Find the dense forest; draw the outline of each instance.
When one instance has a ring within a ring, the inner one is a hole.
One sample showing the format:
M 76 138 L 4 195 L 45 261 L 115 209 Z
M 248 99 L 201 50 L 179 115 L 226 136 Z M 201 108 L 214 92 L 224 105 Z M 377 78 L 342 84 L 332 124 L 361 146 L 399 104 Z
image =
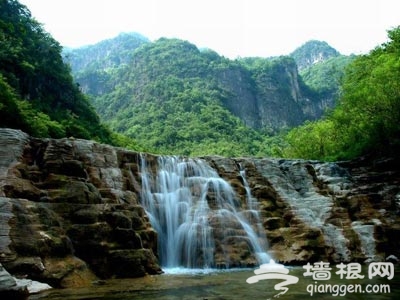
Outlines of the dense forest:
M 388 30 L 388 42 L 378 46 L 366 55 L 343 56 L 323 41 L 309 41 L 287 56 L 265 58 L 257 57 L 230 60 L 209 49 L 199 49 L 188 41 L 162 38 L 153 42 L 138 34 L 122 34 L 116 38 L 78 49 L 65 49 L 44 30 L 40 23 L 33 19 L 28 9 L 15 0 L 0 0 L 0 126 L 18 128 L 36 137 L 75 137 L 95 140 L 142 151 L 195 156 L 215 154 L 227 156 L 273 156 L 328 160 L 348 159 L 372 152 L 378 153 L 399 148 L 400 94 L 400 27 Z
M 217 154 L 230 156 L 247 155 L 294 157 L 328 160 L 348 159 L 368 153 L 397 149 L 399 142 L 399 27 L 388 30 L 388 42 L 378 46 L 366 55 L 343 56 L 323 41 L 308 41 L 287 57 L 227 59 L 208 49 L 200 50 L 186 41 L 163 39 L 151 43 L 140 36 L 132 36 L 140 39 L 141 43 L 136 42 L 131 55 L 131 61 L 124 59 L 125 63 L 104 68 L 104 60 L 98 68 L 95 61 L 91 61 L 91 68 L 73 68 L 74 76 L 91 96 L 92 102 L 103 120 L 115 130 L 136 139 L 147 149 L 158 152 L 191 155 Z M 98 78 L 102 79 L 100 88 Z
M 0 126 L 5 127 L 18 128 L 37 137 L 62 137 L 71 136 L 89 139 L 93 139 L 109 143 L 113 142 L 112 134 L 100 121 L 99 117 L 85 95 L 81 92 L 72 77 L 68 63 L 64 63 L 62 55 L 62 46 L 48 34 L 37 21 L 33 19 L 30 12 L 25 6 L 14 0 L 0 0 Z
M 388 42 L 373 49 L 369 54 L 356 57 L 348 66 L 341 84 L 341 93 L 338 103 L 335 108 L 328 113 L 320 120 L 312 122 L 307 122 L 302 126 L 292 129 L 285 138 L 287 142 L 285 152 L 286 156 L 329 160 L 348 159 L 369 153 L 389 153 L 397 155 L 400 143 L 400 26 L 388 31 Z
M 269 156 L 282 154 L 281 147 L 276 141 L 282 139 L 276 133 L 301 124 L 306 120 L 315 120 L 321 117 L 325 110 L 334 106 L 338 93 L 339 84 L 328 77 L 333 73 L 339 79 L 349 58 L 342 55 L 325 43 L 310 41 L 294 54 L 297 59 L 307 60 L 312 55 L 317 55 L 316 47 L 324 53 L 324 58 L 317 62 L 322 65 L 326 59 L 332 62 L 325 67 L 321 67 L 317 80 L 330 82 L 320 86 L 310 86 L 299 76 L 296 60 L 290 56 L 263 58 L 254 57 L 230 60 L 209 49 L 199 49 L 194 45 L 186 41 L 164 38 L 151 42 L 137 34 L 122 34 L 114 39 L 108 40 L 88 47 L 64 51 L 66 59 L 70 64 L 75 78 L 82 88 L 91 98 L 92 103 L 103 120 L 114 130 L 134 139 L 148 151 L 170 154 L 198 155 L 215 154 L 230 156 L 248 155 Z M 312 62 L 304 70 L 316 67 Z M 310 82 L 316 80 L 311 76 L 307 76 Z M 117 61 L 115 52 L 120 53 Z

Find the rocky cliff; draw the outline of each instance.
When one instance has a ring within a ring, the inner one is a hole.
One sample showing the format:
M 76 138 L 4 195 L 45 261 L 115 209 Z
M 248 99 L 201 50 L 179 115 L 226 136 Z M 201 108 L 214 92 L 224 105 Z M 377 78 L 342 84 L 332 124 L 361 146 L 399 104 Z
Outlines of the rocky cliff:
M 268 63 L 264 62 L 266 65 L 258 70 L 254 70 L 250 72 L 243 68 L 231 68 L 219 71 L 217 76 L 220 86 L 229 93 L 230 97 L 224 104 L 234 115 L 238 117 L 248 126 L 257 129 L 275 129 L 290 128 L 300 124 L 306 120 L 310 120 L 319 118 L 327 107 L 324 103 L 316 99 L 315 96 L 307 95 L 307 90 L 299 77 L 297 66 L 294 60 L 284 57 L 273 59 Z
M 158 256 L 157 234 L 141 204 L 142 183 L 140 173 L 140 159 L 144 157 L 155 173 L 157 169 L 157 155 L 141 154 L 85 140 L 67 139 L 39 139 L 31 137 L 20 131 L 0 128 L 0 262 L 12 275 L 21 275 L 59 287 L 84 285 L 97 278 L 124 277 L 137 277 L 161 272 Z M 270 255 L 278 261 L 289 264 L 301 264 L 316 260 L 339 261 L 359 261 L 374 260 L 381 261 L 392 255 L 400 257 L 400 241 L 392 238 L 400 233 L 400 210 L 399 159 L 361 160 L 355 162 L 325 163 L 311 161 L 246 158 L 202 157 L 217 173 L 233 187 L 239 200 L 244 201 L 246 194 L 246 186 L 241 171 L 245 170 L 245 177 L 252 195 L 258 201 L 260 217 L 268 239 Z M 254 265 L 255 261 L 247 260 L 246 265 Z M 237 253 L 236 257 L 248 257 L 243 253 Z M 241 251 L 239 246 L 234 251 Z

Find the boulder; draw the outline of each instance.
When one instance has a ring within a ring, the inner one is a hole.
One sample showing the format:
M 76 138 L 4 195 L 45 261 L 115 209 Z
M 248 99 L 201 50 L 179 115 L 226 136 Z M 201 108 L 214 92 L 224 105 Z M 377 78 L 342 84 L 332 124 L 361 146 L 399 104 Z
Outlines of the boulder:
M 25 284 L 22 282 L 17 283 L 17 280 L 8 273 L 0 263 L 0 295 L 2 299 L 27 299 L 29 294 L 28 288 L 28 284 L 27 283 Z

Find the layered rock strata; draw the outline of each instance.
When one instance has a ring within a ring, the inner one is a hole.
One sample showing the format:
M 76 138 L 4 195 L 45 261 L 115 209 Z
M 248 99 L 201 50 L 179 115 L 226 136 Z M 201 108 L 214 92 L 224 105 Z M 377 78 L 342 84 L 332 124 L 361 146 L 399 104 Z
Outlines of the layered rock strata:
M 157 274 L 161 272 L 157 258 L 157 234 L 152 228 L 143 208 L 138 204 L 137 193 L 139 185 L 131 175 L 137 165 L 134 159 L 137 155 L 119 149 L 89 141 L 71 139 L 53 140 L 31 138 L 20 131 L 0 129 L 0 142 L 0 261 L 10 273 L 49 283 L 54 287 L 79 286 L 84 285 L 97 278 L 144 276 L 146 274 Z
M 391 238 L 399 234 L 400 196 L 400 160 L 396 158 L 378 159 L 362 159 L 350 162 L 326 163 L 314 161 L 243 158 L 229 159 L 214 157 L 205 157 L 218 171 L 221 176 L 230 180 L 239 192 L 244 193 L 237 175 L 240 168 L 246 168 L 246 178 L 253 194 L 260 204 L 260 211 L 269 242 L 269 253 L 278 261 L 290 264 L 302 264 L 308 261 L 324 260 L 337 262 L 342 261 L 384 261 L 389 255 L 400 256 L 398 240 Z
M 67 139 L 39 139 L 31 137 L 20 131 L 0 128 L 0 263 L 12 274 L 48 283 L 55 287 L 78 286 L 85 285 L 98 278 L 123 277 L 134 277 L 161 273 L 158 257 L 157 233 L 151 225 L 145 210 L 140 204 L 142 187 L 140 172 L 140 160 L 144 157 L 151 166 L 152 172 L 157 173 L 157 155 L 142 154 L 85 140 Z M 323 163 L 314 161 L 242 158 L 202 157 L 217 173 L 232 185 L 240 201 L 246 201 L 248 187 L 253 198 L 257 199 L 260 217 L 268 239 L 270 255 L 278 261 L 289 264 L 301 264 L 316 260 L 339 261 L 350 261 L 383 260 L 390 255 L 400 257 L 400 241 L 392 238 L 400 233 L 400 210 L 399 159 L 388 159 L 334 163 Z

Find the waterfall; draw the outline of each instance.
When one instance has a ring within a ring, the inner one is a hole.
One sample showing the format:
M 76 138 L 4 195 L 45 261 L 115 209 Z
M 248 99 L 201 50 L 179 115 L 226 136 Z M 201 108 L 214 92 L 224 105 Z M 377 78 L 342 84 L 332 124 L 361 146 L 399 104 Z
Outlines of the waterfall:
M 371 219 L 375 224 L 371 224 L 364 224 L 360 221 L 354 221 L 351 225 L 353 229 L 357 234 L 360 240 L 362 253 L 364 254 L 366 259 L 369 260 L 373 261 L 377 259 L 376 254 L 376 245 L 374 236 L 375 226 L 376 223 L 377 224 L 380 224 L 379 220 L 373 219 Z
M 267 249 L 267 240 L 264 228 L 261 221 L 259 214 L 259 205 L 257 199 L 252 196 L 250 187 L 246 178 L 245 168 L 244 170 L 240 165 L 240 175 L 242 179 L 244 187 L 246 191 L 246 203 L 251 216 L 252 223 L 256 225 L 256 232 L 252 230 L 248 231 L 255 236 L 254 240 L 258 240 L 260 242 L 253 246 L 257 254 L 258 260 L 264 263 L 268 261 L 269 263 L 270 256 L 263 250 Z
M 265 253 L 267 244 L 264 231 L 259 228 L 259 218 L 253 207 L 256 203 L 255 199 L 248 196 L 248 207 L 242 202 L 229 183 L 223 179 L 204 161 L 200 159 L 181 158 L 174 156 L 158 156 L 157 166 L 150 166 L 142 154 L 141 161 L 141 175 L 142 185 L 141 202 L 149 216 L 152 225 L 158 233 L 158 249 L 160 261 L 163 267 L 168 268 L 182 267 L 189 268 L 204 268 L 240 266 L 235 256 L 239 250 L 243 250 L 242 258 L 248 251 L 258 264 L 269 262 L 269 256 Z M 249 223 L 252 219 L 257 221 L 253 224 Z

